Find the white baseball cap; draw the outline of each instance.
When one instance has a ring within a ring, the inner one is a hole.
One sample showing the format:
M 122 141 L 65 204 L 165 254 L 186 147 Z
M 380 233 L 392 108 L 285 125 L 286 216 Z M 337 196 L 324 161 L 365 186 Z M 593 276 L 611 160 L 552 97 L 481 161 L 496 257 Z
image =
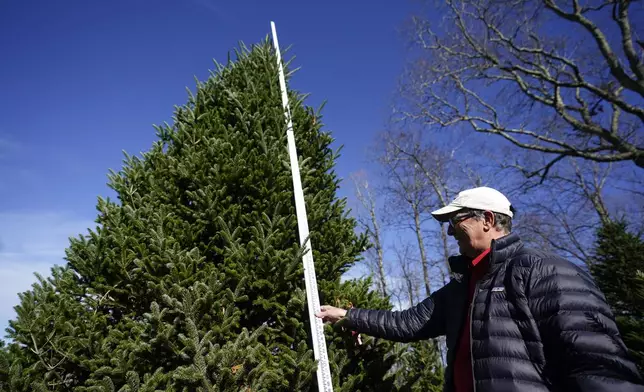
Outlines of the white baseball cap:
M 461 191 L 456 198 L 446 206 L 430 213 L 439 221 L 446 221 L 451 214 L 464 208 L 489 211 L 503 214 L 513 218 L 513 213 L 511 209 L 511 203 L 502 193 L 492 188 L 486 187 L 478 187 Z

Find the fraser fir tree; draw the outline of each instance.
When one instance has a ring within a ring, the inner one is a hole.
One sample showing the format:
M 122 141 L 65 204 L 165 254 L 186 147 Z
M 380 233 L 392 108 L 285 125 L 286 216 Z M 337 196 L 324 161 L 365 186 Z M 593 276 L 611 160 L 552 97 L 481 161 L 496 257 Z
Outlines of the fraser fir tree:
M 590 269 L 599 286 L 604 293 L 615 314 L 617 324 L 624 341 L 640 370 L 644 372 L 644 242 L 641 235 L 629 232 L 626 225 L 623 221 L 616 221 L 605 224 L 598 230 L 595 254 L 591 264 Z
M 242 45 L 234 60 L 218 67 L 206 82 L 199 82 L 185 105 L 176 108 L 173 124 L 156 127 L 158 140 L 140 157 L 126 155 L 122 170 L 109 174 L 109 185 L 118 195 L 118 201 L 98 198 L 97 229 L 73 239 L 66 253 L 67 265 L 54 268 L 51 278 L 39 280 L 29 292 L 23 293 L 8 332 L 12 343 L 0 352 L 2 391 L 245 391 L 314 390 L 316 381 L 291 178 L 275 56 L 267 40 L 249 50 Z M 370 281 L 353 280 L 341 283 L 340 278 L 357 259 L 367 242 L 354 234 L 355 222 L 347 216 L 345 201 L 336 197 L 339 181 L 332 169 L 338 152 L 331 150 L 332 136 L 322 130 L 320 114 L 304 104 L 305 95 L 289 91 L 321 301 L 373 308 L 387 308 L 388 302 L 369 289 Z M 363 346 L 357 345 L 349 332 L 326 326 L 330 359 L 336 391 L 392 390 L 394 379 L 385 375 L 396 360 L 389 343 L 368 338 Z

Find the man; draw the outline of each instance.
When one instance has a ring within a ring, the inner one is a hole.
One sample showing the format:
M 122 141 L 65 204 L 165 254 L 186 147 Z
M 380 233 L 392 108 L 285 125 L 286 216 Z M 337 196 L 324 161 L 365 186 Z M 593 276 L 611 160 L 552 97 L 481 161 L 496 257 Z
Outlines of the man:
M 461 192 L 449 205 L 431 213 L 436 220 L 449 223 L 448 234 L 456 239 L 461 255 L 449 259 L 453 280 L 417 305 L 405 311 L 392 311 L 357 309 L 344 310 L 330 306 L 323 306 L 317 316 L 328 322 L 343 320 L 344 325 L 359 332 L 396 341 L 408 342 L 445 335 L 448 350 L 444 392 L 531 391 L 596 391 L 627 392 L 644 391 L 641 378 L 634 364 L 628 358 L 626 348 L 619 334 L 611 311 L 603 295 L 586 272 L 562 258 L 544 251 L 525 247 L 518 236 L 510 231 L 514 209 L 503 194 L 491 188 L 481 187 Z

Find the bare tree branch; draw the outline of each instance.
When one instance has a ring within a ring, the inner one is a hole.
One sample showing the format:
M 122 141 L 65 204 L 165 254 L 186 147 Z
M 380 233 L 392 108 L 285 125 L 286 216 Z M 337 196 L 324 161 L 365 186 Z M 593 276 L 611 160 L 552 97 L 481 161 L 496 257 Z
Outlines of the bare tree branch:
M 397 109 L 402 117 L 448 128 L 463 124 L 480 133 L 497 135 L 518 147 L 555 155 L 550 165 L 537 170 L 526 169 L 527 174 L 546 176 L 553 165 L 565 157 L 576 157 L 599 162 L 631 161 L 644 169 L 644 146 L 641 139 L 644 126 L 644 50 L 636 44 L 629 11 L 630 0 L 602 1 L 598 4 L 582 4 L 575 0 L 565 5 L 553 0 L 527 0 L 516 2 L 497 0 L 446 0 L 444 8 L 436 4 L 441 13 L 445 9 L 445 28 L 420 17 L 414 17 L 413 39 L 419 52 L 411 64 L 401 86 L 402 100 Z M 620 33 L 621 53 L 613 48 L 606 32 L 590 16 L 594 14 L 610 15 Z M 560 27 L 543 29 L 544 22 Z M 589 40 L 579 36 L 579 31 L 586 34 Z

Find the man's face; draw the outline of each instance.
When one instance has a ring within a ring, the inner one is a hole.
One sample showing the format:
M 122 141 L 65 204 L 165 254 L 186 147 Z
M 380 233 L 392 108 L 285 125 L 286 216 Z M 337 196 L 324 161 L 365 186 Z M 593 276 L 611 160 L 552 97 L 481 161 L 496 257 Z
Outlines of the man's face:
M 448 234 L 454 237 L 458 244 L 460 253 L 473 259 L 489 246 L 489 240 L 487 245 L 485 239 L 486 234 L 485 225 L 485 220 L 476 218 L 471 211 L 459 211 L 449 218 Z

